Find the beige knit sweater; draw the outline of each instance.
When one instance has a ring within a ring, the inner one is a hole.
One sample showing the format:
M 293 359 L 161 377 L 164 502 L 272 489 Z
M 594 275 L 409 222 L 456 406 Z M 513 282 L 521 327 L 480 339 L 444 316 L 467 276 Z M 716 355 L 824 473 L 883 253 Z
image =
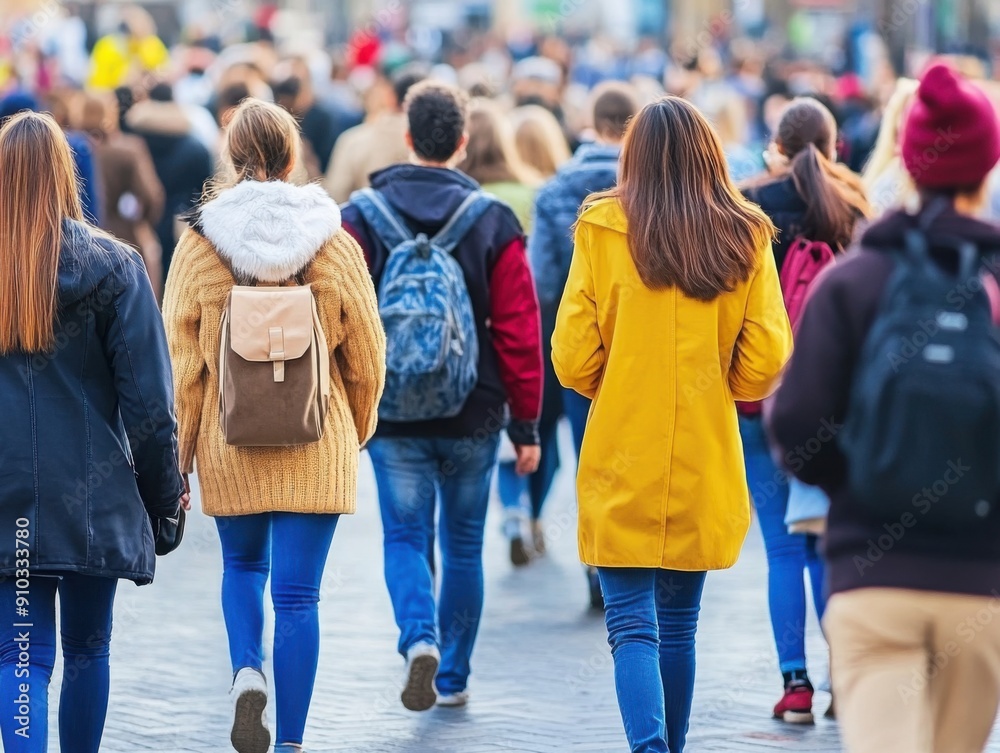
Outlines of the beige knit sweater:
M 204 206 L 180 240 L 168 274 L 163 311 L 175 376 L 176 402 L 182 470 L 190 473 L 196 459 L 204 513 L 214 516 L 242 515 L 274 511 L 309 513 L 351 513 L 355 512 L 359 448 L 373 435 L 385 374 L 385 339 L 371 278 L 359 246 L 341 227 L 338 208 L 318 185 L 296 186 L 287 183 L 246 181 L 226 190 Z M 332 397 L 325 433 L 320 442 L 292 447 L 236 447 L 225 444 L 219 423 L 218 365 L 221 315 L 235 279 L 218 255 L 223 254 L 231 268 L 267 284 L 284 281 L 306 268 L 305 282 L 311 282 L 330 352 Z

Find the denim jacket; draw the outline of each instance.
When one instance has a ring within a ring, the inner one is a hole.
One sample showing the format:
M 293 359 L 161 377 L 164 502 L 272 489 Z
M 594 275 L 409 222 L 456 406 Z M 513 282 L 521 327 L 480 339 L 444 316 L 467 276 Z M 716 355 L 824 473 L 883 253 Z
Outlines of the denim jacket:
M 610 189 L 617 183 L 620 148 L 616 146 L 585 144 L 579 148 L 573 158 L 560 169 L 555 176 L 541 188 L 535 201 L 533 229 L 528 242 L 528 249 L 543 315 L 553 317 L 564 289 L 573 252 L 573 230 L 581 205 L 589 194 Z

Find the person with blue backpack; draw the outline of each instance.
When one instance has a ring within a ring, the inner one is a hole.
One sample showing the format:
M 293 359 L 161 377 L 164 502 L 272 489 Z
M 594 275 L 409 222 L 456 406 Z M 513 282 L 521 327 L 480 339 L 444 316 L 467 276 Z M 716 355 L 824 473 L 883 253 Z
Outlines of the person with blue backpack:
M 496 464 L 500 433 L 505 427 L 517 453 L 517 472 L 528 475 L 537 469 L 540 457 L 538 420 L 541 408 L 542 366 L 539 310 L 521 227 L 509 207 L 481 190 L 475 181 L 455 169 L 467 142 L 467 98 L 458 88 L 428 80 L 411 88 L 405 103 L 412 160 L 372 174 L 372 188 L 354 193 L 343 209 L 343 223 L 363 248 L 372 273 L 387 339 L 387 378 L 376 435 L 368 446 L 376 477 L 384 531 L 385 576 L 400 634 L 398 649 L 407 661 L 401 701 L 408 710 L 423 711 L 435 705 L 460 706 L 466 704 L 470 663 L 483 606 L 483 540 L 493 469 Z M 440 596 L 435 598 L 434 541 L 437 516 L 442 557 Z
M 794 354 L 770 414 L 770 429 L 790 470 L 804 482 L 820 486 L 830 497 L 825 549 L 830 596 L 823 624 L 831 645 L 832 677 L 845 746 L 848 753 L 972 753 L 984 750 L 1000 704 L 1000 509 L 1000 340 L 997 336 L 1000 229 L 977 219 L 986 205 L 988 175 L 1000 159 L 1000 124 L 986 95 L 943 64 L 935 64 L 924 74 L 902 130 L 902 160 L 919 190 L 922 206 L 916 214 L 896 210 L 868 228 L 855 251 L 836 264 L 817 282 L 803 313 Z

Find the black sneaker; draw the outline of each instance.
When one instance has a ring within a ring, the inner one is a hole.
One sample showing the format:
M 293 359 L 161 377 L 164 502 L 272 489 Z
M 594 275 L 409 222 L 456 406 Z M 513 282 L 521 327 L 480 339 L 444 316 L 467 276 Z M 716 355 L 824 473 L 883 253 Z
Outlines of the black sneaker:
M 531 563 L 531 554 L 524 541 L 523 537 L 518 536 L 510 539 L 510 559 L 512 564 L 516 567 L 522 567 Z

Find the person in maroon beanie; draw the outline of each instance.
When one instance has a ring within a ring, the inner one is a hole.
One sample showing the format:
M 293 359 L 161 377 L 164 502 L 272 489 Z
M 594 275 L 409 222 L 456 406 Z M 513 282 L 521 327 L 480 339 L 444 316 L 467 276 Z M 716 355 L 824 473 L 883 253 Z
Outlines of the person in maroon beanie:
M 884 304 L 883 295 L 910 230 L 921 227 L 934 265 L 955 272 L 955 254 L 946 253 L 958 240 L 972 243 L 984 260 L 1000 253 L 1000 229 L 975 218 L 985 206 L 987 176 L 1000 159 L 1000 127 L 991 104 L 982 93 L 944 65 L 935 64 L 925 73 L 903 129 L 902 158 L 920 193 L 922 206 L 916 215 L 894 212 L 866 230 L 857 248 L 829 270 L 815 287 L 802 319 L 793 357 L 770 416 L 772 437 L 790 469 L 804 482 L 822 487 L 831 499 L 825 546 L 830 597 L 824 623 L 832 653 L 832 677 L 846 749 L 850 753 L 971 753 L 984 750 L 1000 701 L 1000 516 L 993 513 L 968 530 L 948 533 L 924 515 L 933 506 L 960 503 L 938 489 L 917 490 L 912 511 L 885 521 L 849 491 L 850 465 L 841 445 L 855 376 L 865 367 L 863 346 Z M 942 465 L 942 486 L 963 472 L 961 459 Z

